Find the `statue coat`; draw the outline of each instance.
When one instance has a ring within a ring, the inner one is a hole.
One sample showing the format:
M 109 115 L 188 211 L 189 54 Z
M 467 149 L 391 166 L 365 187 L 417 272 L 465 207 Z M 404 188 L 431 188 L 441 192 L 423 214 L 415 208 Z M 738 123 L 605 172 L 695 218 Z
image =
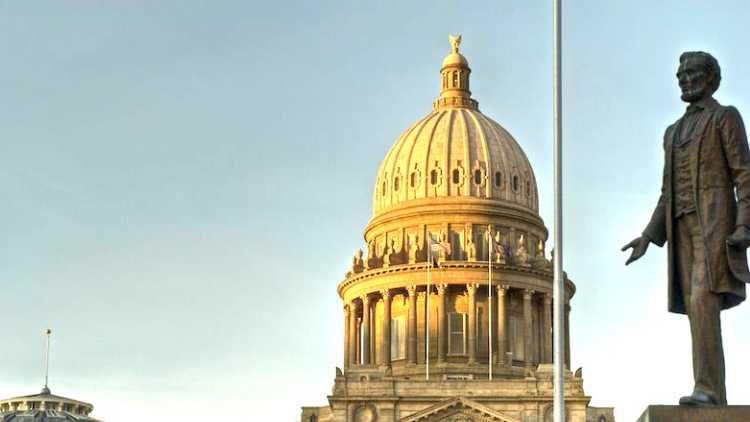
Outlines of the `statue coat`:
M 706 252 L 706 268 L 711 291 L 721 296 L 721 309 L 728 309 L 744 301 L 746 296 L 745 283 L 750 283 L 750 276 L 745 250 L 727 245 L 726 240 L 736 227 L 743 225 L 750 226 L 750 155 L 744 126 L 740 114 L 734 107 L 721 105 L 712 98 L 701 101 L 703 109 L 691 134 L 690 165 L 692 185 L 696 208 Z M 660 246 L 668 242 L 668 278 L 669 312 L 686 314 L 686 311 L 675 256 L 675 248 L 672 241 L 674 227 L 672 166 L 673 146 L 683 117 L 668 127 L 664 136 L 665 162 L 661 195 L 649 223 L 643 233 L 654 243 Z

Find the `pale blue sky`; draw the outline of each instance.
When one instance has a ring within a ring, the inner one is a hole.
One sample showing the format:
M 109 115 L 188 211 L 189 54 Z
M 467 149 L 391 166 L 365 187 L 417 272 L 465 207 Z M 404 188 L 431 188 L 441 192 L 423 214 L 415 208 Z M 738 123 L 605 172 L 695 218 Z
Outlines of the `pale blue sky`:
M 463 33 L 463 51 L 472 66 L 472 90 L 482 111 L 506 127 L 526 151 L 539 180 L 541 216 L 552 223 L 551 100 L 551 2 L 312 2 L 51 0 L 47 1 L 0 1 L 1 100 L 0 107 L 0 270 L 1 302 L 0 397 L 34 393 L 42 387 L 42 329 L 54 328 L 51 380 L 52 392 L 94 402 L 97 414 L 109 422 L 178 420 L 197 421 L 207 417 L 296 421 L 301 405 L 323 405 L 342 355 L 341 304 L 335 291 L 371 213 L 371 191 L 377 166 L 399 133 L 427 113 L 438 90 L 439 64 L 448 50 L 447 33 Z M 657 198 L 662 164 L 661 134 L 683 111 L 674 75 L 680 52 L 703 48 L 717 56 L 724 76 L 716 98 L 750 116 L 750 65 L 746 45 L 750 9 L 741 1 L 569 1 L 564 4 L 565 267 L 578 286 L 571 317 L 573 367 L 584 366 L 585 389 L 594 404 L 616 406 L 618 420 L 633 420 L 648 403 L 672 403 L 692 389 L 687 319 L 666 313 L 665 250 L 653 247 L 645 258 L 626 270 L 620 246 L 640 232 Z M 747 403 L 750 304 L 723 314 L 729 402 Z

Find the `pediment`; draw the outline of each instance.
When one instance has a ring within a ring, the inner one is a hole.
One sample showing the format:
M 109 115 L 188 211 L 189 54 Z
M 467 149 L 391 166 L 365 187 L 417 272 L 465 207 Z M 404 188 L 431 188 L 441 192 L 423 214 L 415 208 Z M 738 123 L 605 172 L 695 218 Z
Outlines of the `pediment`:
M 520 422 L 519 420 L 508 416 L 486 406 L 474 401 L 460 397 L 443 401 L 436 404 L 416 413 L 401 419 L 399 422 Z

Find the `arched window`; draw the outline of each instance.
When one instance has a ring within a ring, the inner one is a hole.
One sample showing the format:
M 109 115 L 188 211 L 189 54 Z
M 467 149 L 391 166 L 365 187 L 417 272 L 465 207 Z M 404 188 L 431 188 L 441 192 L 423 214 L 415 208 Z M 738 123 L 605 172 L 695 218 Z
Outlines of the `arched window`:
M 382 186 L 382 195 L 385 196 L 386 192 L 386 186 L 387 188 L 386 181 L 383 181 Z
M 416 172 L 412 172 L 410 176 L 410 185 L 413 189 L 416 185 L 416 182 L 417 176 Z
M 501 172 L 497 171 L 496 173 L 495 171 L 495 184 L 498 188 L 501 185 L 502 181 L 502 176 Z
M 474 181 L 477 185 L 481 184 L 482 180 L 482 173 L 480 169 L 476 169 L 474 173 Z
M 432 185 L 436 185 L 438 180 L 438 174 L 437 170 L 433 169 L 430 174 L 430 182 Z
M 458 87 L 458 72 L 456 71 L 455 70 L 452 74 L 453 89 Z
M 398 191 L 399 189 L 400 183 L 400 179 L 398 176 L 394 178 L 394 191 Z
M 519 187 L 518 184 L 518 176 L 514 175 L 512 179 L 512 186 L 513 190 L 517 192 Z
M 452 173 L 452 180 L 453 184 L 458 184 L 460 180 L 460 173 L 458 169 L 454 169 Z

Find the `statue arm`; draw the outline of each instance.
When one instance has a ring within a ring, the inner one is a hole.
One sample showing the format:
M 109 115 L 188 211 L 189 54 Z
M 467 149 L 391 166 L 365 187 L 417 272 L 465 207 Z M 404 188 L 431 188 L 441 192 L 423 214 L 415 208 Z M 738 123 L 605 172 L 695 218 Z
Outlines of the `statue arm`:
M 738 207 L 737 211 L 736 226 L 750 226 L 750 154 L 744 125 L 741 117 L 736 108 L 729 106 L 723 114 L 719 123 L 722 145 L 736 193 Z
M 668 182 L 667 177 L 668 173 L 666 151 L 666 142 L 668 142 L 668 136 L 669 128 L 664 137 L 664 145 L 665 155 L 662 182 L 661 193 L 651 218 L 647 226 L 641 234 L 649 239 L 649 241 L 659 246 L 663 246 L 667 239 L 666 230 L 666 220 L 667 216 L 666 203 L 666 186 Z

